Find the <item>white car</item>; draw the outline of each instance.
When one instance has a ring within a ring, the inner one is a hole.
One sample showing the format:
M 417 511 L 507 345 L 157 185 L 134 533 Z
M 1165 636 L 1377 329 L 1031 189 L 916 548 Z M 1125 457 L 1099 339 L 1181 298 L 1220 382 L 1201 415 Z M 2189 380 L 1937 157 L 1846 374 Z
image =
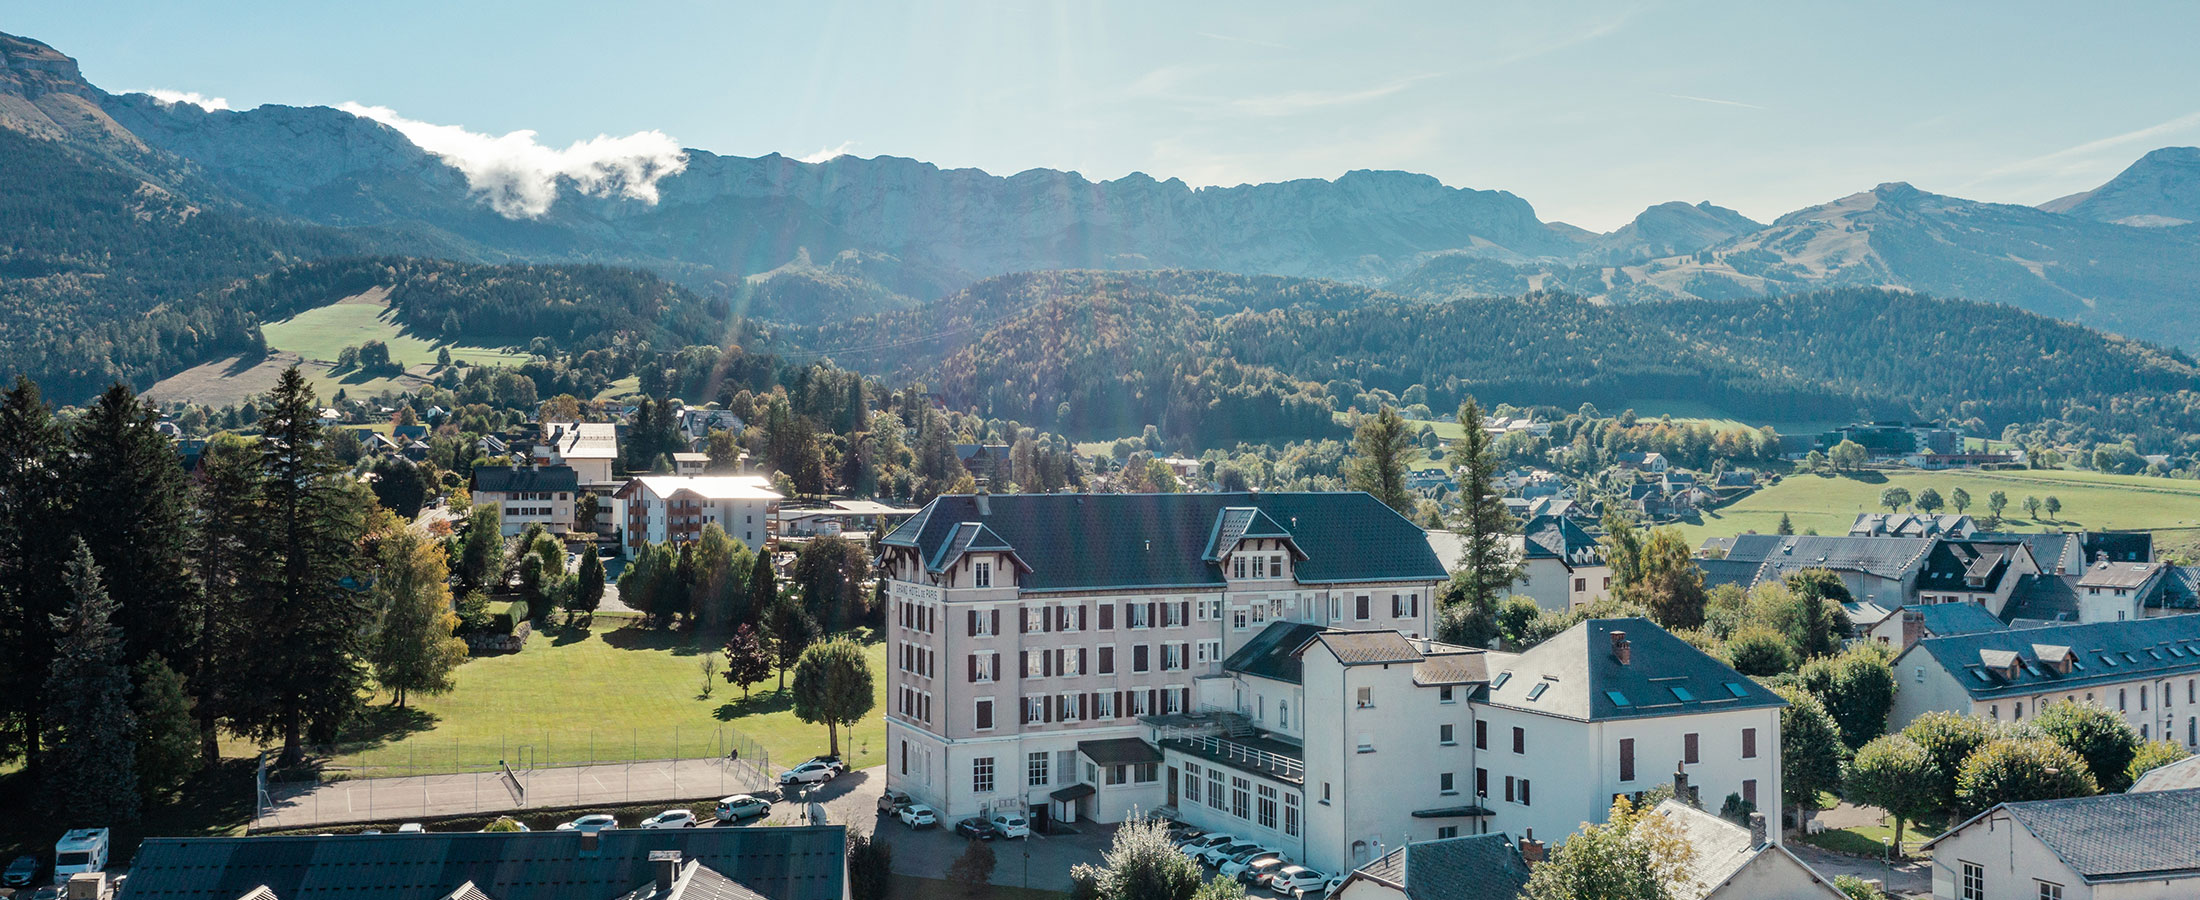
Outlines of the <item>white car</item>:
M 617 828 L 615 816 L 607 814 L 591 814 L 582 816 L 572 821 L 561 824 L 556 829 L 560 831 L 576 831 L 584 833 L 594 833 Z
M 1196 862 L 1203 860 L 1205 852 L 1210 849 L 1235 843 L 1237 839 L 1226 833 L 1217 832 L 1186 840 L 1178 845 L 1179 851 Z
M 1328 876 L 1316 870 L 1296 865 L 1287 865 L 1270 880 L 1269 888 L 1276 894 L 1287 897 L 1302 898 L 1310 894 L 1318 896 L 1327 889 Z
M 830 780 L 838 774 L 839 770 L 835 764 L 822 761 L 813 760 L 802 764 L 781 774 L 778 780 L 781 785 L 822 783 Z
M 1028 820 L 1020 814 L 1006 813 L 996 815 L 990 820 L 994 827 L 999 830 L 1001 837 L 1007 839 L 1028 838 L 1031 832 Z
M 745 818 L 769 816 L 771 806 L 769 801 L 750 795 L 743 794 L 730 796 L 718 801 L 715 812 L 718 819 L 722 821 L 738 821 Z
M 639 827 L 646 829 L 663 829 L 696 827 L 697 821 L 696 817 L 691 811 L 684 809 L 668 809 L 648 818 L 641 822 Z
M 1277 854 L 1265 848 L 1258 848 L 1252 853 L 1235 856 L 1219 865 L 1217 874 L 1222 877 L 1236 879 L 1240 874 L 1261 860 L 1277 858 Z
M 1258 852 L 1262 852 L 1266 849 L 1255 843 L 1244 841 L 1236 842 L 1210 848 L 1203 852 L 1201 861 L 1209 865 L 1218 867 L 1236 858 Z
M 418 833 L 425 833 L 424 824 L 416 822 L 403 823 L 397 828 L 397 833 L 401 834 Z
M 932 808 L 923 804 L 909 804 L 898 809 L 895 815 L 905 824 L 914 829 L 937 827 L 940 821 L 937 812 Z

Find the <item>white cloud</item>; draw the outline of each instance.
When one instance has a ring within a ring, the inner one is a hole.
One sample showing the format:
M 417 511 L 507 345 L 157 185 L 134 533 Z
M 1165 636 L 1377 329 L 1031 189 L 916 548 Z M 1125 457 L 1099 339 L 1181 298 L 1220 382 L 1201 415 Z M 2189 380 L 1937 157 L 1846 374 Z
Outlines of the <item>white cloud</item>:
M 661 131 L 651 130 L 620 137 L 602 135 L 559 149 L 539 144 L 534 130 L 519 130 L 500 136 L 472 132 L 455 125 L 440 125 L 404 118 L 388 108 L 346 102 L 339 109 L 386 124 L 464 174 L 472 190 L 483 195 L 496 211 L 508 218 L 535 218 L 544 214 L 555 201 L 561 178 L 583 193 L 595 196 L 622 196 L 653 204 L 658 200 L 657 180 L 684 170 L 688 159 L 677 142 Z
M 1691 101 L 1700 103 L 1720 105 L 1744 108 L 1763 111 L 1766 107 L 1738 101 L 1682 94 L 1667 93 L 1663 95 L 1669 98 Z
M 813 164 L 825 162 L 848 154 L 854 146 L 854 141 L 845 141 L 835 147 L 822 148 L 810 154 L 797 158 L 800 162 Z
M 163 104 L 171 106 L 178 103 L 185 103 L 197 106 L 206 111 L 224 111 L 233 109 L 225 98 L 217 97 L 207 97 L 195 91 L 180 91 L 165 89 L 152 89 L 141 92 L 152 97 Z
M 2066 176 L 2095 174 L 2106 164 L 2129 164 L 2128 152 L 2120 149 L 2136 143 L 2154 141 L 2167 136 L 2200 127 L 2200 110 L 2156 124 L 2003 165 L 1988 171 L 1968 184 L 1973 184 L 2013 176 Z M 2100 158 L 2111 150 L 2118 152 L 2105 162 Z

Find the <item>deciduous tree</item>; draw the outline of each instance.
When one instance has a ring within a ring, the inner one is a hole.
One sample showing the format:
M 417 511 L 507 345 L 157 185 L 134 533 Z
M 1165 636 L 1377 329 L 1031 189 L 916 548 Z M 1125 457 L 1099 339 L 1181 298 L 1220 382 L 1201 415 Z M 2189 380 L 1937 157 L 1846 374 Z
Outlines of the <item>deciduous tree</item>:
M 875 706 L 874 679 L 862 647 L 851 640 L 837 639 L 809 647 L 803 651 L 796 666 L 793 697 L 795 715 L 804 722 L 827 725 L 832 755 L 840 754 L 839 728 L 855 724 Z
M 1921 715 L 1906 725 L 1901 734 L 1923 749 L 1941 777 L 1938 784 L 1942 791 L 1934 798 L 1938 809 L 1949 810 L 1956 808 L 1955 786 L 1963 763 L 1974 751 L 1994 738 L 1994 726 L 1984 718 L 1945 711 L 1932 711 Z
M 2162 766 L 2184 759 L 2190 755 L 2183 744 L 2173 740 L 2157 739 L 2139 746 L 2125 772 L 2124 780 L 2127 785 L 2134 784 L 2146 773 Z
M 371 596 L 380 621 L 367 649 L 376 682 L 392 695 L 392 705 L 402 708 L 412 692 L 433 695 L 447 692 L 454 686 L 453 673 L 467 658 L 467 643 L 454 635 L 460 623 L 451 606 L 447 566 L 441 544 L 423 539 L 408 528 L 381 540 L 379 563 Z
M 2061 700 L 2038 710 L 2030 725 L 2051 740 L 2083 758 L 2103 792 L 2121 792 L 2131 785 L 2126 776 L 2142 742 L 2138 734 L 2122 716 L 2097 704 Z
M 1970 816 L 2000 803 L 2088 796 L 2099 793 L 2097 781 L 2081 757 L 2050 739 L 1999 738 L 1986 743 L 1967 757 L 1958 770 L 1955 794 L 1960 812 Z
M 1092 883 L 1095 896 L 1101 900 L 1191 900 L 1201 887 L 1202 872 L 1198 864 L 1176 850 L 1161 820 L 1135 815 L 1118 828 L 1109 848 L 1102 853 L 1102 865 L 1078 864 L 1072 871 L 1073 880 Z
M 739 686 L 745 700 L 749 697 L 752 686 L 772 677 L 774 669 L 773 658 L 752 624 L 742 623 L 737 627 L 733 636 L 724 647 L 726 662 L 723 675 L 726 680 Z
M 1790 704 L 1781 711 L 1781 737 L 1782 799 L 1787 806 L 1800 811 L 1802 816 L 1819 808 L 1821 793 L 1839 793 L 1843 765 L 1848 755 L 1847 747 L 1841 742 L 1838 725 L 1815 696 L 1798 687 L 1780 686 L 1773 690 Z
M 1534 867 L 1522 895 L 1523 900 L 1579 900 L 1592 897 L 1601 900 L 1663 900 L 1694 895 L 1707 886 L 1698 884 L 1693 873 L 1697 851 L 1675 821 L 1621 797 L 1615 800 L 1606 823 L 1586 825 L 1562 844 L 1547 861 Z
M 1894 819 L 1893 854 L 1900 857 L 1905 821 L 1914 821 L 1937 810 L 1937 800 L 1946 790 L 1943 776 L 1926 751 L 1908 738 L 1895 734 L 1875 738 L 1857 751 L 1844 776 L 1843 787 L 1846 798 L 1854 802 L 1883 809 Z

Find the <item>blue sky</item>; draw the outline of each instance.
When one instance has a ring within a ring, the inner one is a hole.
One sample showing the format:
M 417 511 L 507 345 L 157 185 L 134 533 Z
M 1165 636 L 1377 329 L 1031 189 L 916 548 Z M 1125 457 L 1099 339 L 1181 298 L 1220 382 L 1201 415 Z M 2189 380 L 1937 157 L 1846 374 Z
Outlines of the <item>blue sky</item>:
M 1006 174 L 1043 165 L 1111 179 L 1133 171 L 1205 185 L 1335 176 L 1355 167 L 1424 171 L 1453 186 L 1508 190 L 1532 202 L 1542 217 L 1608 231 L 1655 202 L 1709 200 L 1763 219 L 1893 180 L 1980 200 L 2033 203 L 2095 186 L 2153 147 L 2200 143 L 2200 4 L 1881 3 L 1803 4 L 1752 2 L 1602 3 L 1015 3 L 393 2 L 349 4 L 161 1 L 12 4 L 0 29 L 44 40 L 80 60 L 89 79 L 110 90 L 167 89 L 225 98 L 231 106 L 366 103 L 415 119 L 498 135 L 528 128 L 548 145 L 656 129 L 689 146 L 735 155 L 894 155 Z

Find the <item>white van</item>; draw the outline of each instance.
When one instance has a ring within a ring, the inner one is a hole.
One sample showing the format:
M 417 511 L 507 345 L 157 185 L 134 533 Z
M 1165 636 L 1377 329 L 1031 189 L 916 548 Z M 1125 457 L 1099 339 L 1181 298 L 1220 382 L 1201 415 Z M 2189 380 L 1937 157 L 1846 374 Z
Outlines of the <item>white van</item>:
M 85 828 L 68 831 L 55 845 L 55 863 L 53 869 L 53 884 L 65 884 L 73 874 L 103 871 L 109 861 L 110 831 L 106 828 Z

